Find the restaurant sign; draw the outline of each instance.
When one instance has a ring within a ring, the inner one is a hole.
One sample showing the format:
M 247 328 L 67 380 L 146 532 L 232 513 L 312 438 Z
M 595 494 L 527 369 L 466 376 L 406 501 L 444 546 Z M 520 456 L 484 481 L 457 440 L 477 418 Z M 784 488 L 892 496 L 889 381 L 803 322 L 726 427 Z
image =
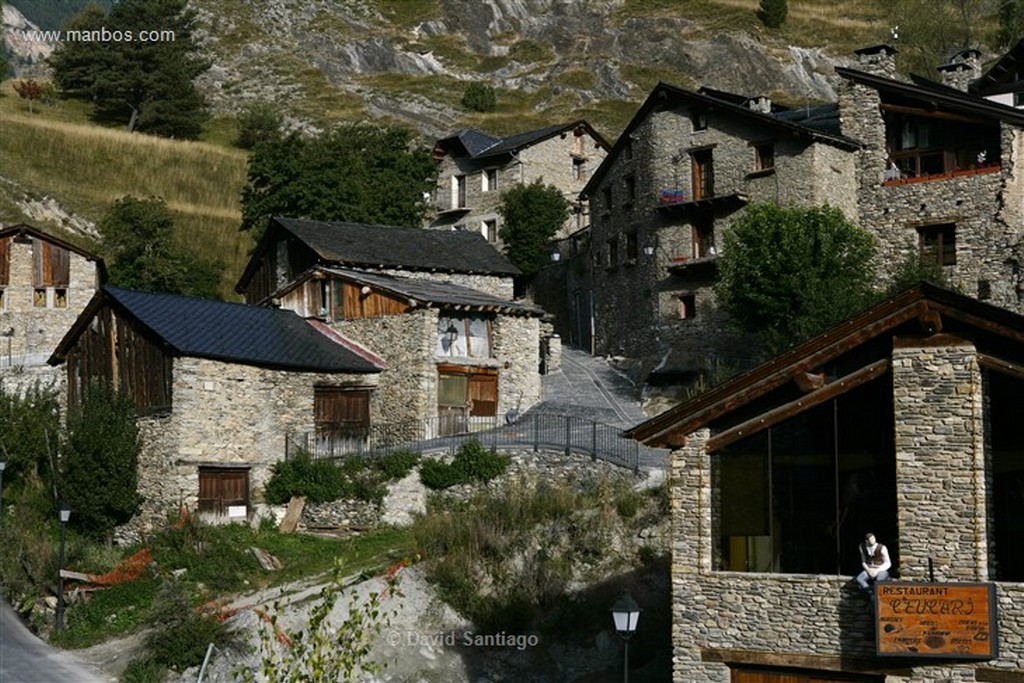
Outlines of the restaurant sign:
M 971 659 L 990 659 L 998 657 L 998 647 L 995 587 L 993 583 L 925 583 L 894 581 L 876 583 L 876 651 L 879 656 L 935 657 Z

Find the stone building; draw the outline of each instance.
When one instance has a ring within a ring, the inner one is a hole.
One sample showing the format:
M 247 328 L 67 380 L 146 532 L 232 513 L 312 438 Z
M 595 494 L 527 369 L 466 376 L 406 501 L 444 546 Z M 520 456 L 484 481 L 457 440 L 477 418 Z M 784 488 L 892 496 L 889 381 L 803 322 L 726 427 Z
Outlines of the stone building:
M 382 419 L 376 388 L 385 362 L 361 346 L 288 311 L 164 294 L 152 294 L 105 287 L 96 294 L 48 361 L 66 367 L 68 404 L 74 407 L 91 384 L 103 381 L 128 392 L 135 401 L 144 446 L 139 463 L 139 488 L 146 501 L 135 525 L 150 529 L 182 506 L 215 516 L 247 517 L 269 475 L 271 465 L 284 458 L 287 437 L 298 433 L 343 431 Z
M 1024 466 L 1024 430 L 1019 397 L 1024 390 L 1024 316 L 923 282 L 750 371 L 633 428 L 629 434 L 650 446 L 671 447 L 671 481 L 674 680 L 678 683 L 789 683 L 794 681 L 885 683 L 1024 681 Z M 862 570 L 858 544 L 871 531 L 890 549 L 894 579 L 877 585 L 876 598 L 861 593 L 850 577 Z
M 85 250 L 39 229 L 25 225 L 16 225 L 0 229 L 0 373 L 11 367 L 45 366 L 46 360 L 98 289 L 105 272 L 102 260 Z
M 510 188 L 540 180 L 561 190 L 572 207 L 572 213 L 559 237 L 563 237 L 588 224 L 586 203 L 580 200 L 580 193 L 592 173 L 602 162 L 610 146 L 586 121 L 576 121 L 503 137 L 496 137 L 474 130 L 463 130 L 435 142 L 434 157 L 439 164 L 438 185 L 433 198 L 435 213 L 428 225 L 432 228 L 477 231 L 492 243 L 497 243 L 503 219 L 497 211 L 502 193 Z
M 717 356 L 733 361 L 749 352 L 744 341 L 731 336 L 710 287 L 716 276 L 715 263 L 725 229 L 742 214 L 749 201 L 773 201 L 783 204 L 832 204 L 854 219 L 857 214 L 854 153 L 859 143 L 840 133 L 837 107 L 833 105 L 787 110 L 762 97 L 748 98 L 709 89 L 694 92 L 661 82 L 647 98 L 583 190 L 592 207 L 589 235 L 568 242 L 566 259 L 578 263 L 587 274 L 570 284 L 571 320 L 563 336 L 584 337 L 572 331 L 593 329 L 592 351 L 646 359 L 646 371 L 686 378 Z
M 389 367 L 381 376 L 379 393 L 386 423 L 435 422 L 435 431 L 461 430 L 476 418 L 493 423 L 496 417 L 522 412 L 540 401 L 541 309 L 513 299 L 513 277 L 520 272 L 478 233 L 359 225 L 278 218 L 273 220 L 236 288 L 251 304 L 277 306 L 320 321 L 383 357 Z

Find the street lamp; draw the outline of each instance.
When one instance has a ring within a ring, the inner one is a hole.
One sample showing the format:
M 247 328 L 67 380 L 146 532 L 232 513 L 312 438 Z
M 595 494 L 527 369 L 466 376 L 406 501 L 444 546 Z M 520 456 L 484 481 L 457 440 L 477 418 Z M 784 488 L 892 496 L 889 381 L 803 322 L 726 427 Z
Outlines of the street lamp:
M 628 683 L 628 641 L 635 631 L 641 610 L 627 591 L 618 599 L 611 609 L 613 619 L 617 633 L 623 641 L 625 646 L 623 683 Z
M 65 555 L 65 526 L 70 517 L 71 509 L 68 504 L 62 502 L 59 507 L 60 531 L 60 547 L 58 581 L 58 600 L 56 612 L 56 620 L 55 631 L 59 633 L 63 627 L 64 605 L 64 591 L 63 574 Z

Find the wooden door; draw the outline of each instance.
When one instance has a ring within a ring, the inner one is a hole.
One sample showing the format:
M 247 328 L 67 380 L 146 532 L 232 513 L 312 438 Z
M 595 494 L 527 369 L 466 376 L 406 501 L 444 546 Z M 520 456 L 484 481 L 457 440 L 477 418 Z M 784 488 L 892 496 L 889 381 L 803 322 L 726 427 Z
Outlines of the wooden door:
M 201 467 L 199 471 L 199 512 L 205 514 L 217 517 L 227 516 L 231 507 L 244 507 L 247 514 L 249 502 L 249 468 L 229 468 Z
M 369 407 L 370 391 L 366 389 L 355 389 L 339 387 L 314 387 L 314 420 L 316 436 L 319 442 L 330 441 L 330 452 L 344 453 L 357 451 L 364 447 L 369 435 L 370 417 Z
M 712 151 L 709 149 L 692 152 L 692 185 L 693 199 L 697 200 L 709 198 L 714 196 L 714 179 L 712 159 Z
M 470 416 L 493 417 L 497 415 L 497 375 L 476 374 L 469 377 L 468 386 Z

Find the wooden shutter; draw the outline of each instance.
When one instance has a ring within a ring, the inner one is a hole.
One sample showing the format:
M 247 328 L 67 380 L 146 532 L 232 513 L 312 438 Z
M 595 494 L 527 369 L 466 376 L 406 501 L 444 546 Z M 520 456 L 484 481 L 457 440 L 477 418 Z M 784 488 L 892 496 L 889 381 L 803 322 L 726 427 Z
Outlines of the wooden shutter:
M 497 415 L 497 383 L 498 377 L 494 375 L 477 375 L 470 376 L 468 386 L 468 392 L 471 403 L 470 416 L 485 416 L 492 417 Z
M 70 255 L 68 249 L 37 238 L 33 238 L 33 286 L 38 287 L 66 287 L 69 282 L 69 275 Z
M 9 284 L 10 270 L 9 262 L 10 258 L 10 238 L 0 238 L 0 286 L 4 286 Z
M 227 515 L 229 506 L 248 506 L 249 500 L 249 469 L 237 468 L 227 468 L 201 467 L 199 471 L 199 511 L 220 516 Z

